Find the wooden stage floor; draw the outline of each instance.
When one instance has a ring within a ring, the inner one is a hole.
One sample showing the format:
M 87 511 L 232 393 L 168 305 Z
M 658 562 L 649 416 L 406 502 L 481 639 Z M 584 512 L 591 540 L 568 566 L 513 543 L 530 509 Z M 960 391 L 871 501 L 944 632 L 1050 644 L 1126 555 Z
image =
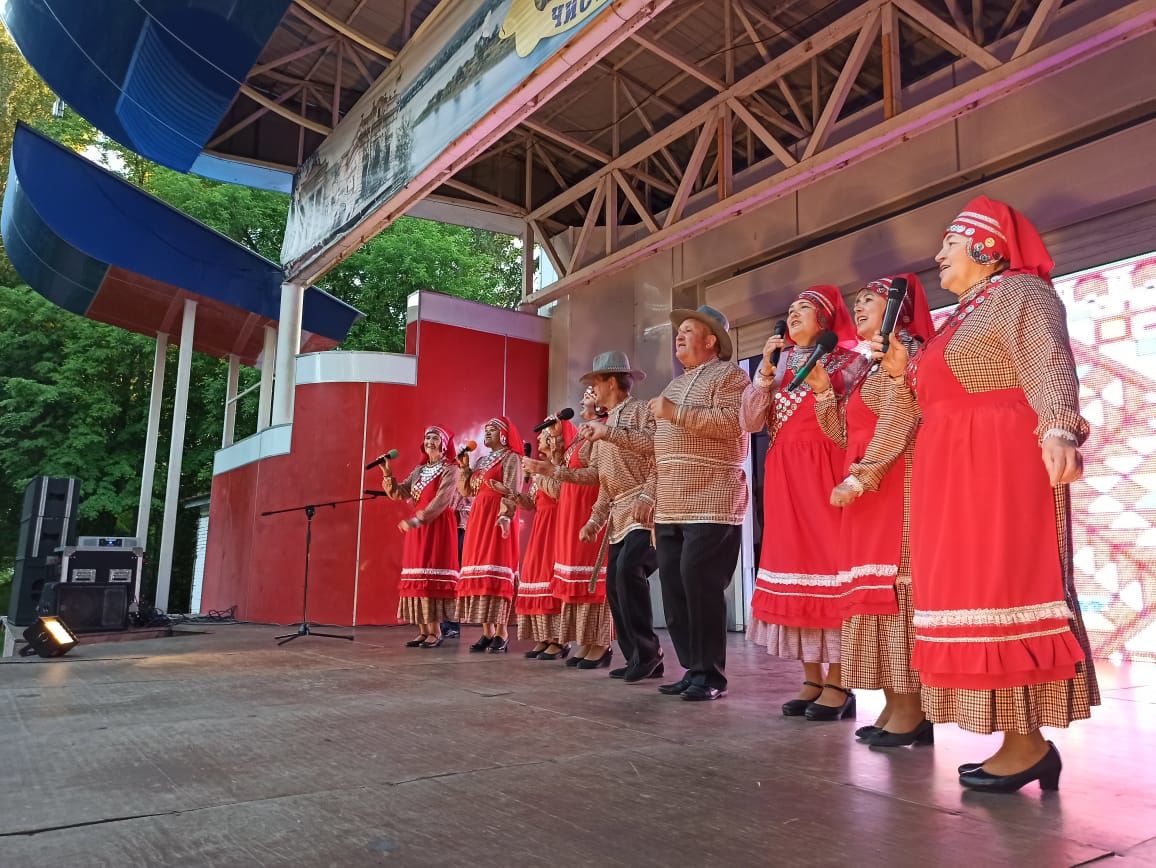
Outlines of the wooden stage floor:
M 358 866 L 362 865 L 565 866 L 823 865 L 964 866 L 1156 865 L 1156 666 L 1099 666 L 1106 700 L 1090 721 L 1053 733 L 1065 763 L 1060 793 L 1043 795 L 1035 784 L 1012 796 L 962 793 L 954 766 L 983 758 L 994 740 L 939 726 L 934 747 L 875 752 L 853 741 L 854 722 L 814 723 L 781 717 L 778 708 L 800 681 L 796 666 L 775 660 L 734 634 L 730 641 L 731 694 L 717 703 L 690 703 L 655 693 L 655 681 L 631 686 L 607 678 L 605 669 L 585 672 L 520 656 L 527 643 L 515 643 L 509 656 L 467 654 L 476 629 L 436 650 L 400 648 L 411 628 L 359 628 L 356 643 L 305 637 L 278 649 L 271 640 L 279 628 L 255 625 L 214 626 L 164 639 L 79 647 L 62 659 L 0 662 L 0 865 Z M 860 694 L 859 724 L 870 723 L 882 700 L 878 694 Z

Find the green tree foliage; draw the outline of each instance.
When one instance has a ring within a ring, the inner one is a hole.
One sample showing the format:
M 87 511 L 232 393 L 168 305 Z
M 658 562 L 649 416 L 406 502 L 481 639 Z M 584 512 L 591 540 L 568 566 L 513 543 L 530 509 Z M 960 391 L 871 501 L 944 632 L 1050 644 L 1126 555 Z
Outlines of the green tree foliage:
M 0 249 L 0 584 L 15 554 L 22 490 L 29 478 L 43 473 L 82 479 L 81 529 L 84 533 L 131 535 L 135 526 L 154 349 L 152 339 L 69 314 L 24 286 Z M 522 269 L 518 242 L 509 237 L 404 217 L 332 271 L 319 285 L 366 313 L 344 344 L 343 348 L 398 352 L 403 350 L 406 300 L 414 290 L 429 289 L 512 308 L 519 299 Z M 19 119 L 92 158 L 166 202 L 252 250 L 277 261 L 288 208 L 288 197 L 177 173 L 151 163 L 103 136 L 69 109 L 62 117 L 53 117 L 54 95 L 27 65 L 0 25 L 0 194 L 6 181 L 14 125 Z M 182 499 L 208 493 L 214 453 L 220 446 L 227 366 L 224 361 L 197 355 L 193 361 L 181 486 Z M 165 392 L 154 494 L 151 551 L 157 551 L 176 370 L 176 348 L 167 355 Z M 186 600 L 193 564 L 195 516 L 182 509 L 177 531 L 171 604 L 175 610 Z M 236 425 L 238 440 L 256 429 L 256 394 L 240 401 Z M 241 389 L 258 381 L 256 370 L 242 369 Z

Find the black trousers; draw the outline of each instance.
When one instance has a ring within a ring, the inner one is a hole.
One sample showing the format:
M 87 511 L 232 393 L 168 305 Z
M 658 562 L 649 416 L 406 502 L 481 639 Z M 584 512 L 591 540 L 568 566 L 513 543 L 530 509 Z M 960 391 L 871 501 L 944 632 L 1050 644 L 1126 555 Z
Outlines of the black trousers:
M 630 532 L 622 541 L 608 546 L 607 594 L 619 644 L 628 665 L 653 662 L 659 655 L 660 645 L 653 628 L 653 616 L 648 578 L 656 568 L 656 555 L 649 530 L 638 529 Z
M 691 682 L 722 690 L 728 685 L 725 673 L 726 645 L 726 608 L 725 591 L 731 582 L 739 554 L 741 539 L 740 525 L 700 524 L 656 524 L 657 552 L 663 603 L 668 630 L 679 659 Z

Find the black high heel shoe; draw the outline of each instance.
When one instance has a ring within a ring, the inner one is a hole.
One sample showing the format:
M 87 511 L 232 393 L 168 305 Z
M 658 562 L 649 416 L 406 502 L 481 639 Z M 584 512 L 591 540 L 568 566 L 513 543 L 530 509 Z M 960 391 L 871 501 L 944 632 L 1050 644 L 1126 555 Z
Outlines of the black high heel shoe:
M 550 646 L 544 644 L 541 647 L 532 649 L 524 653 L 524 657 L 528 659 L 533 659 L 538 658 L 539 654 L 545 652 L 546 648 Z
M 483 635 L 474 643 L 470 645 L 469 649 L 471 653 L 478 653 L 485 652 L 493 642 L 496 637 L 488 637 Z
M 581 660 L 578 664 L 579 669 L 587 670 L 601 668 L 608 668 L 612 658 L 612 650 L 607 649 L 601 657 L 596 660 L 592 660 L 588 658 Z
M 976 791 L 999 793 L 1014 793 L 1032 781 L 1039 781 L 1041 791 L 1055 791 L 1059 789 L 1059 779 L 1062 768 L 1060 756 L 1053 743 L 1048 741 L 1048 750 L 1044 757 L 1031 767 L 1021 772 L 1009 775 L 994 775 L 985 771 L 981 768 L 961 774 L 959 780 L 963 786 Z
M 866 740 L 870 747 L 886 748 L 901 747 L 915 744 L 922 745 L 934 745 L 934 734 L 933 725 L 930 720 L 924 719 L 912 730 L 902 733 L 897 733 L 881 730 Z
M 548 652 L 544 650 L 536 655 L 537 659 L 542 660 L 548 660 L 563 659 L 567 657 L 569 653 L 569 646 L 560 646 L 560 650 L 556 652 Z
M 839 706 L 828 706 L 819 704 L 815 701 L 810 703 L 806 708 L 804 715 L 808 721 L 828 721 L 841 719 L 854 718 L 856 711 L 856 702 L 855 697 L 851 690 L 836 685 L 826 684 L 825 688 L 837 689 L 845 694 L 844 702 Z
M 418 647 L 422 645 L 426 640 L 428 638 L 428 634 L 421 634 L 418 638 L 405 642 L 405 647 Z
M 503 653 L 507 653 L 509 644 L 507 639 L 495 636 L 492 641 L 487 651 L 492 654 Z
M 807 707 L 814 701 L 808 699 L 792 699 L 782 704 L 782 714 L 785 716 L 802 716 L 806 713 Z M 808 686 L 816 688 L 822 691 L 823 685 L 810 681 L 803 681 L 804 686 Z
M 444 641 L 444 636 L 440 636 L 434 637 L 430 636 L 426 641 L 421 643 L 418 647 L 429 649 L 440 647 Z

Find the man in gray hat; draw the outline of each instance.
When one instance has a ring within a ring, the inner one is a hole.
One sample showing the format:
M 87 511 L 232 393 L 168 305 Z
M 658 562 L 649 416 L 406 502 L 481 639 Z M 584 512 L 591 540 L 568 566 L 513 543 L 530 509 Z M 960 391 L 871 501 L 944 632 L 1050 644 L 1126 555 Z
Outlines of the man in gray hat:
M 593 541 L 602 527 L 608 528 L 605 539 L 608 546 L 607 595 L 625 665 L 609 673 L 630 683 L 663 676 L 662 650 L 653 628 L 653 616 L 648 579 L 656 567 L 653 533 L 656 476 L 651 444 L 656 424 L 645 402 L 631 396 L 634 381 L 645 379 L 645 373 L 632 367 L 625 352 L 604 352 L 595 357 L 591 370 L 580 379 L 592 387 L 598 404 L 610 410 L 605 422 L 587 421 L 580 428 L 580 435 L 593 442 L 589 468 L 596 469 L 600 491 L 589 520 L 579 533 L 583 541 Z M 557 467 L 554 473 L 564 479 L 572 470 Z
M 672 311 L 676 357 L 684 369 L 649 406 L 656 422 L 653 450 L 657 472 L 657 507 L 655 519 L 659 572 L 668 631 L 686 673 L 681 680 L 659 687 L 660 692 L 692 701 L 710 701 L 726 695 L 726 592 L 737 564 L 748 497 L 744 468 L 750 440 L 738 424 L 742 393 L 750 381 L 748 375 L 730 361 L 733 353 L 727 319 L 721 312 L 704 305 L 696 310 L 682 309 Z

